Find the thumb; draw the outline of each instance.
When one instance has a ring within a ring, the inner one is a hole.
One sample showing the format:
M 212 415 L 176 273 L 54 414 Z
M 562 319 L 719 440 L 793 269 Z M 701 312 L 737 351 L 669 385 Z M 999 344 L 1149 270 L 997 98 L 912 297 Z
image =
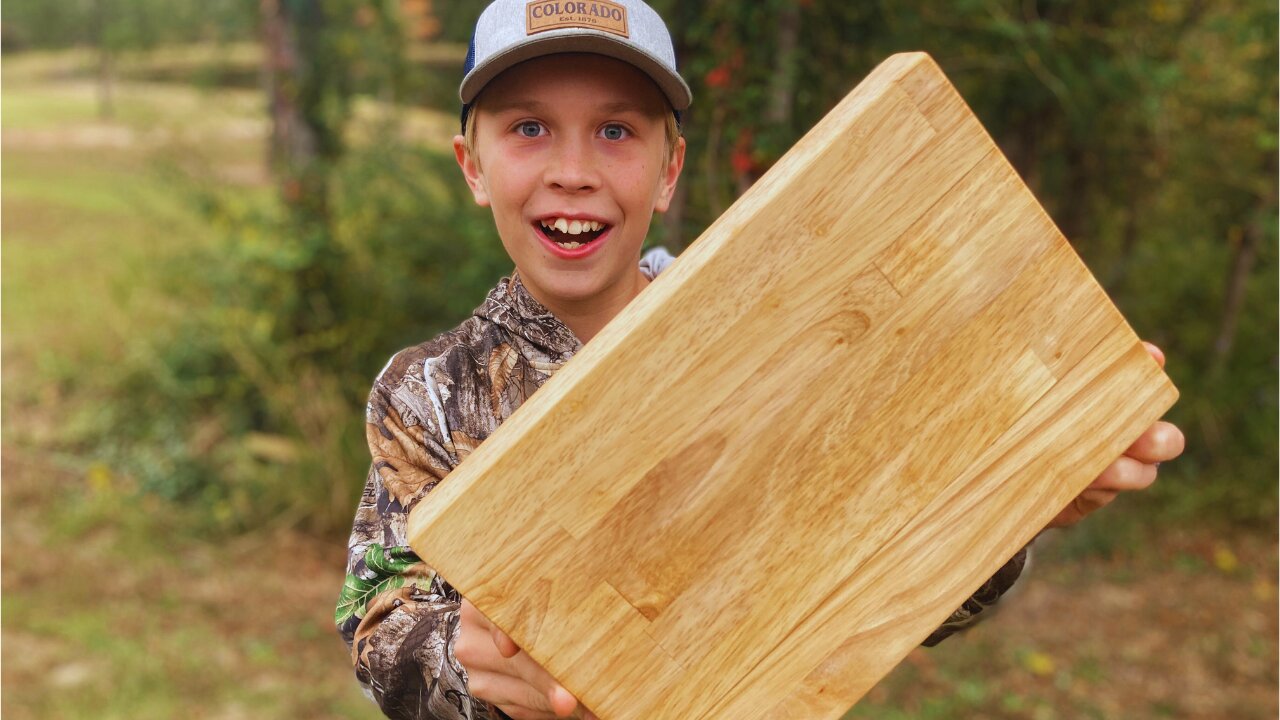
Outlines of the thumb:
M 1165 356 L 1162 350 L 1152 343 L 1143 341 L 1143 344 L 1162 369 L 1165 365 Z
M 494 626 L 491 630 L 492 639 L 500 654 L 505 658 L 511 658 L 520 652 L 520 648 L 506 633 Z
M 557 717 L 568 717 L 577 708 L 578 704 L 576 698 L 566 689 L 562 686 L 557 684 L 552 687 L 548 692 L 548 698 L 550 702 L 552 711 Z

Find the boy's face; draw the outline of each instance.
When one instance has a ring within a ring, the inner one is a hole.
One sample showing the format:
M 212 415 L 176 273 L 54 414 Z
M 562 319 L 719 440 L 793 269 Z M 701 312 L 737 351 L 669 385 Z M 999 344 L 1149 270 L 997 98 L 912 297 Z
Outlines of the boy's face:
M 669 108 L 661 92 L 648 76 L 627 63 L 599 55 L 559 54 L 541 57 L 516 65 L 490 82 L 476 103 L 475 156 L 468 154 L 460 136 L 454 142 L 458 160 L 478 205 L 491 207 L 502 242 L 533 296 L 553 310 L 590 307 L 594 303 L 614 304 L 623 295 L 628 300 L 644 286 L 637 267 L 639 252 L 654 213 L 667 210 L 683 161 L 683 138 L 667 159 L 665 122 Z

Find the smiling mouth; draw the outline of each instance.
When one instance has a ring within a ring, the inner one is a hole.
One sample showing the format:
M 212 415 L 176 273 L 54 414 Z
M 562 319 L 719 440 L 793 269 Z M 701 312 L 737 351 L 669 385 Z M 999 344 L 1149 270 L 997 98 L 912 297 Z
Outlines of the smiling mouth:
M 570 250 L 581 247 L 597 239 L 608 230 L 610 226 L 601 222 L 586 220 L 570 220 L 566 218 L 547 218 L 539 221 L 541 229 L 547 237 L 562 248 Z

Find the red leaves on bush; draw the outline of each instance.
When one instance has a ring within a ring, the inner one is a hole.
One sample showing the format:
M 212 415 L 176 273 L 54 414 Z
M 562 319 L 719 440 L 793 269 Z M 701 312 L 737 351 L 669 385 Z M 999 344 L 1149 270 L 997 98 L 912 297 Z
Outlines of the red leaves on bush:
M 709 88 L 720 89 L 727 87 L 732 77 L 730 69 L 727 65 L 721 64 L 707 73 L 705 77 L 705 83 Z

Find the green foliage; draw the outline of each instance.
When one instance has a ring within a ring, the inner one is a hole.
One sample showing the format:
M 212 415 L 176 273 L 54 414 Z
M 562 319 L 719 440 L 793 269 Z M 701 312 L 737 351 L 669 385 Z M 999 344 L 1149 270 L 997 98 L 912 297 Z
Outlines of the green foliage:
M 282 34 L 295 61 L 276 68 L 274 105 L 296 109 L 275 119 L 288 132 L 275 150 L 280 195 L 261 199 L 207 191 L 199 197 L 205 216 L 222 240 L 212 251 L 190 255 L 165 271 L 189 309 L 174 324 L 158 329 L 120 373 L 121 400 L 115 404 L 102 447 L 114 464 L 133 474 L 145 490 L 206 509 L 215 526 L 233 529 L 273 521 L 333 530 L 349 524 L 352 486 L 367 464 L 360 409 L 373 376 L 395 349 L 423 340 L 466 315 L 509 265 L 484 213 L 474 206 L 460 181 L 452 157 L 405 146 L 393 112 L 366 126 L 373 139 L 352 150 L 347 146 L 355 89 L 362 83 L 393 99 L 403 72 L 394 4 L 356 0 L 298 0 L 281 5 Z
M 113 49 L 144 49 L 167 43 L 245 39 L 253 36 L 256 19 L 256 3 L 246 3 L 239 0 L 64 0 L 57 2 L 42 0 L 10 0 L 3 5 L 4 40 L 6 51 L 28 48 L 59 48 L 102 43 Z
M 474 206 L 451 157 L 387 141 L 348 153 L 331 173 L 330 223 L 299 222 L 274 200 L 208 194 L 203 200 L 207 217 L 224 239 L 212 249 L 173 262 L 164 271 L 189 305 L 179 321 L 157 329 L 123 368 L 101 446 L 111 463 L 135 476 L 145 490 L 206 509 L 217 526 L 233 529 L 272 521 L 301 523 L 317 529 L 335 529 L 350 522 L 353 479 L 363 478 L 368 459 L 363 443 L 363 402 L 373 377 L 395 350 L 424 340 L 464 318 L 509 265 L 485 212 Z

